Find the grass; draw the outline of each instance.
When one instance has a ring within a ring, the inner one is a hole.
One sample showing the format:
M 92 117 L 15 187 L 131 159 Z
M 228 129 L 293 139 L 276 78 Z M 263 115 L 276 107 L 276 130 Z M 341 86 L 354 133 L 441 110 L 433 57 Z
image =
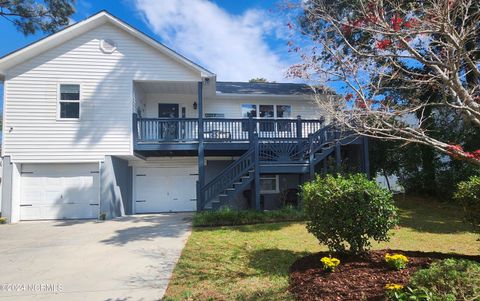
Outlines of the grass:
M 300 222 L 278 223 L 211 228 L 195 228 L 174 271 L 173 277 L 168 288 L 165 300 L 294 300 L 288 291 L 288 271 L 290 266 L 297 258 L 326 249 L 318 244 L 317 240 L 305 230 L 305 223 Z M 422 200 L 418 198 L 398 200 L 401 216 L 400 226 L 391 232 L 393 236 L 390 243 L 374 244 L 374 248 L 379 249 L 387 248 L 409 250 L 450 252 L 473 255 L 479 254 L 480 244 L 477 240 L 477 236 L 469 231 L 468 227 L 462 223 L 455 207 Z
M 305 215 L 303 211 L 288 207 L 280 210 L 266 211 L 261 212 L 253 210 L 233 210 L 225 209 L 217 211 L 204 211 L 195 214 L 193 218 L 193 227 L 230 226 L 276 222 L 295 221 L 305 221 Z

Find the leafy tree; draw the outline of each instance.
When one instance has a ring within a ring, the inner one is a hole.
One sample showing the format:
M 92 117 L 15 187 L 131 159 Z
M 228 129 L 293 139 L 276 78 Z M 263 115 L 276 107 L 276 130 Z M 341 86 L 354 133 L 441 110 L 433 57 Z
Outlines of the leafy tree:
M 480 2 L 467 0 L 427 0 L 423 1 L 403 0 L 309 0 L 302 2 L 299 26 L 289 26 L 298 30 L 307 38 L 302 40 L 301 48 L 292 44 L 293 50 L 302 52 L 303 63 L 292 66 L 289 72 L 292 76 L 321 81 L 325 80 L 344 83 L 348 92 L 344 97 L 335 98 L 328 102 L 319 101 L 319 106 L 328 113 L 342 126 L 363 135 L 390 140 L 424 145 L 422 156 L 428 163 L 434 154 L 429 148 L 480 166 L 480 149 L 466 147 L 460 139 L 444 140 L 429 129 L 437 111 L 443 111 L 461 129 L 465 124 L 480 129 Z
M 464 218 L 466 222 L 472 225 L 474 230 L 480 233 L 480 176 L 473 176 L 467 181 L 463 181 L 458 184 L 458 190 L 454 196 L 455 199 L 463 209 Z
M 0 16 L 12 22 L 17 28 L 21 32 L 25 35 L 34 34 L 38 31 L 52 33 L 69 24 L 70 20 L 69 18 L 75 11 L 73 4 L 76 0 L 46 0 L 42 1 L 26 0 L 0 0 Z

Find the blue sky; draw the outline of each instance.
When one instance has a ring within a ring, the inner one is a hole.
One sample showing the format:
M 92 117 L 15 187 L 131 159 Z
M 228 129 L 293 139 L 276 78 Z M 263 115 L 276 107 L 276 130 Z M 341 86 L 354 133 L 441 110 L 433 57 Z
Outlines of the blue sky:
M 219 80 L 236 80 L 245 81 L 254 77 L 264 77 L 269 80 L 282 81 L 292 81 L 284 77 L 286 68 L 298 59 L 288 52 L 287 42 L 288 38 L 287 22 L 279 12 L 279 0 L 121 0 L 117 1 L 105 0 L 77 0 L 75 6 L 77 11 L 72 17 L 73 22 L 79 21 L 99 11 L 104 9 L 217 74 Z M 0 47 L 0 57 L 46 36 L 42 33 L 25 37 L 7 20 L 0 18 L 0 26 L 2 33 Z M 3 86 L 2 88 L 0 101 L 3 101 Z

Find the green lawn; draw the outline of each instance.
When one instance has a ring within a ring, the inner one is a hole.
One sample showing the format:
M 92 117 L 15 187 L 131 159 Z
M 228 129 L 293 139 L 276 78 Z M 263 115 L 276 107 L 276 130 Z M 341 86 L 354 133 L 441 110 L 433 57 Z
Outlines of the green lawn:
M 195 229 L 190 238 L 176 267 L 166 295 L 166 300 L 294 300 L 287 290 L 288 284 L 288 269 L 294 260 L 309 253 L 327 249 L 319 245 L 315 238 L 306 231 L 304 223 L 277 223 L 246 226 Z M 479 253 L 480 245 L 475 234 L 468 232 L 468 228 L 462 223 L 455 208 L 435 203 L 427 203 L 419 199 L 411 198 L 407 200 L 399 200 L 398 204 L 401 209 L 401 222 L 399 228 L 392 231 L 393 237 L 389 243 L 375 244 L 375 248 L 387 248 L 409 250 L 434 251 L 447 253 L 451 252 L 474 255 Z

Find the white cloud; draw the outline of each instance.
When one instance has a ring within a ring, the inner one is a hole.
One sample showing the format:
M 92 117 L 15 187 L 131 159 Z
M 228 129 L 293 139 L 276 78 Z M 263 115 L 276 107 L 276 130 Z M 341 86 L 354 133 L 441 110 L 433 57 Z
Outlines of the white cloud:
M 263 77 L 269 80 L 285 81 L 285 72 L 289 65 L 268 44 L 266 40 L 268 36 L 278 37 L 283 32 L 278 29 L 284 26 L 270 14 L 262 10 L 252 9 L 246 11 L 241 15 L 234 15 L 230 14 L 212 2 L 205 0 L 134 0 L 136 8 L 140 11 L 153 31 L 169 46 L 208 69 L 217 74 L 219 80 L 246 81 L 255 77 Z

